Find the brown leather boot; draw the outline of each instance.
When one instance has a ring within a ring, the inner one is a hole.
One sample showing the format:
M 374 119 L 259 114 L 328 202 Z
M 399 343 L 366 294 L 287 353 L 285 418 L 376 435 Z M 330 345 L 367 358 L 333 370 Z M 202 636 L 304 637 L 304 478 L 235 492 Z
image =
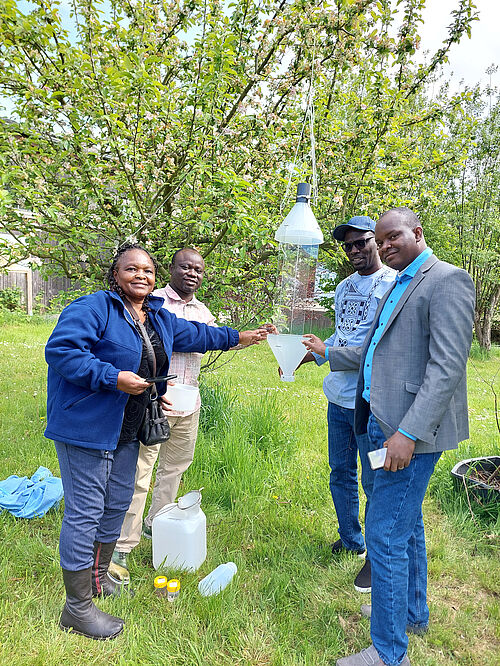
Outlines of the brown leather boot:
M 78 634 L 97 640 L 113 639 L 123 631 L 124 622 L 122 619 L 103 612 L 96 607 L 92 600 L 92 585 L 91 581 L 92 567 L 78 571 L 62 570 L 64 583 L 66 591 L 66 602 L 60 620 L 60 628 L 66 631 L 72 631 Z

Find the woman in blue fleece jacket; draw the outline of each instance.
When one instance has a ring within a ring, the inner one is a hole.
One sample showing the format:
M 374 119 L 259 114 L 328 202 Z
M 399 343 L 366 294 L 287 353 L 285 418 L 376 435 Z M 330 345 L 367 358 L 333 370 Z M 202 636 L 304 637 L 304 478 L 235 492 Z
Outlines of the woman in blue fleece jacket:
M 66 601 L 60 621 L 60 627 L 96 639 L 115 638 L 123 629 L 123 620 L 102 612 L 93 603 L 92 596 L 113 593 L 113 584 L 106 571 L 132 496 L 139 445 L 137 434 L 142 422 L 151 386 L 145 380 L 151 373 L 143 340 L 125 303 L 132 307 L 148 332 L 156 357 L 157 376 L 167 375 L 171 352 L 203 352 L 213 349 L 226 350 L 238 344 L 246 345 L 256 343 L 265 338 L 266 330 L 239 332 L 227 327 L 212 327 L 178 318 L 162 307 L 163 299 L 150 295 L 155 283 L 156 261 L 139 245 L 127 245 L 116 254 L 108 274 L 110 289 L 79 298 L 65 308 L 46 346 L 45 355 L 48 364 L 47 437 L 54 440 L 58 456 L 65 497 L 65 508 L 60 537 L 60 558 L 66 592 Z M 165 383 L 156 385 L 160 396 L 166 392 Z

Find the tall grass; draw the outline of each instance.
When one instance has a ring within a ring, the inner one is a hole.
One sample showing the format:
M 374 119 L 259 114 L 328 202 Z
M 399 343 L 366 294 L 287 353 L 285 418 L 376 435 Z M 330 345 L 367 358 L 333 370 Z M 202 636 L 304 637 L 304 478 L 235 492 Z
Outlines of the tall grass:
M 472 342 L 471 350 L 469 355 L 472 360 L 484 361 L 488 361 L 495 353 L 493 348 L 493 352 L 482 347 L 480 345 L 475 337 Z
M 198 440 L 195 460 L 184 478 L 184 486 L 194 487 L 198 485 L 206 487 L 206 498 L 221 509 L 231 510 L 236 502 L 248 507 L 258 505 L 267 486 L 277 479 L 293 450 L 294 438 L 286 424 L 275 395 L 264 394 L 246 407 L 237 403 L 229 384 L 213 381 L 201 383 L 202 408 L 200 419 L 201 431 Z
M 474 340 L 468 369 L 469 387 L 474 386 L 474 391 L 469 390 L 469 407 L 471 434 L 470 439 L 460 444 L 458 449 L 445 452 L 438 463 L 429 485 L 430 492 L 461 534 L 475 540 L 477 547 L 500 546 L 498 537 L 500 530 L 500 492 L 496 498 L 486 502 L 467 491 L 465 486 L 458 487 L 451 476 L 451 471 L 455 464 L 465 459 L 500 454 L 500 434 L 497 419 L 498 397 L 500 397 L 500 348 L 494 347 L 486 354 Z

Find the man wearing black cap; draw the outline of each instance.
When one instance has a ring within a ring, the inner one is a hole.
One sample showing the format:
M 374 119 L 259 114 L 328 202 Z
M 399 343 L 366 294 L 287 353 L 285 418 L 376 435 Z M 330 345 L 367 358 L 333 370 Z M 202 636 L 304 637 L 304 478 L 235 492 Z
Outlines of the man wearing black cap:
M 354 371 L 329 373 L 324 380 L 323 388 L 328 401 L 328 448 L 330 469 L 330 488 L 337 515 L 339 539 L 332 545 L 332 553 L 352 552 L 361 557 L 365 556 L 365 544 L 359 520 L 359 507 L 357 469 L 357 457 L 359 448 L 362 465 L 362 483 L 368 503 L 372 481 L 372 472 L 367 460 L 368 443 L 366 435 L 355 435 L 353 426 L 356 386 L 358 373 Z M 350 263 L 356 271 L 337 286 L 335 293 L 335 333 L 323 342 L 314 336 L 310 336 L 323 346 L 319 353 L 308 352 L 302 362 L 314 361 L 320 366 L 328 360 L 328 348 L 332 346 L 343 347 L 361 345 L 372 323 L 379 301 L 393 283 L 396 272 L 382 265 L 374 239 L 375 221 L 366 216 L 355 216 L 346 223 L 335 227 L 333 237 L 340 241 Z M 358 592 L 371 592 L 371 571 L 369 559 L 367 557 L 365 563 L 355 580 L 354 585 Z

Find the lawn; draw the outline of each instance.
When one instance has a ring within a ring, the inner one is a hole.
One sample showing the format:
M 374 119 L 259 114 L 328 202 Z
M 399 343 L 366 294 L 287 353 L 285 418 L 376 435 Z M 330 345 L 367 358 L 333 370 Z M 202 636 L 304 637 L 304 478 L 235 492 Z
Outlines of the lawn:
M 361 563 L 348 555 L 334 561 L 328 547 L 336 537 L 336 522 L 328 487 L 326 402 L 320 386 L 326 370 L 310 365 L 299 369 L 294 384 L 280 383 L 270 349 L 266 344 L 225 355 L 226 365 L 205 374 L 203 427 L 193 464 L 185 477 L 181 491 L 204 487 L 202 506 L 207 516 L 208 558 L 197 573 L 177 573 L 182 585 L 179 599 L 172 605 L 154 595 L 150 543 L 143 540 L 132 556 L 133 597 L 99 600 L 99 606 L 126 619 L 126 630 L 117 640 L 101 643 L 59 631 L 58 621 L 63 602 L 63 588 L 58 561 L 58 534 L 63 510 L 62 506 L 40 519 L 22 520 L 0 513 L 0 663 L 13 665 L 168 664 L 175 666 L 204 666 L 263 665 L 282 666 L 335 664 L 336 658 L 369 645 L 369 622 L 360 615 L 360 605 L 368 600 L 351 585 Z M 449 483 L 449 467 L 459 458 L 500 451 L 492 391 L 487 382 L 495 378 L 494 389 L 500 390 L 500 350 L 496 349 L 488 360 L 471 360 L 469 371 L 471 438 L 459 451 L 443 455 L 424 506 L 429 556 L 430 632 L 424 637 L 410 637 L 409 657 L 416 666 L 499 664 L 500 642 L 500 577 L 498 517 L 472 502 L 473 513 Z M 43 438 L 46 410 L 43 347 L 54 322 L 7 320 L 1 325 L 0 420 L 1 479 L 11 474 L 31 476 L 40 464 L 59 474 L 54 445 Z M 233 560 L 239 571 L 230 586 L 217 597 L 203 598 L 197 592 L 197 582 L 220 562 Z

